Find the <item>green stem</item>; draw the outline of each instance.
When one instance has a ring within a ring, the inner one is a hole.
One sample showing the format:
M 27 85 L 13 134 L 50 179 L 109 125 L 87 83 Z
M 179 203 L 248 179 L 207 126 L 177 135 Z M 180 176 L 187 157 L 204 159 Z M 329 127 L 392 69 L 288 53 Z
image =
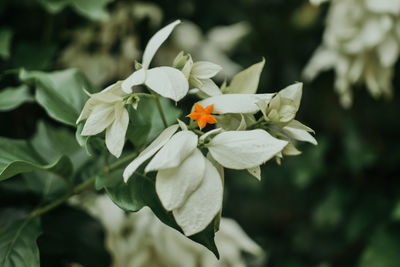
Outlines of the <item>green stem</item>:
M 131 160 L 137 156 L 137 151 L 115 162 L 109 166 L 104 169 L 103 171 L 98 174 L 91 177 L 82 183 L 72 188 L 68 193 L 49 204 L 45 206 L 36 209 L 31 212 L 29 216 L 31 218 L 42 215 L 43 214 L 61 205 L 71 197 L 79 194 L 83 192 L 89 188 L 93 185 L 98 175 L 108 173 L 116 169 L 125 163 Z
M 154 97 L 154 99 L 155 101 L 160 114 L 165 128 L 168 127 L 167 121 L 161 105 L 158 95 L 154 93 L 154 92 L 150 90 L 150 91 Z

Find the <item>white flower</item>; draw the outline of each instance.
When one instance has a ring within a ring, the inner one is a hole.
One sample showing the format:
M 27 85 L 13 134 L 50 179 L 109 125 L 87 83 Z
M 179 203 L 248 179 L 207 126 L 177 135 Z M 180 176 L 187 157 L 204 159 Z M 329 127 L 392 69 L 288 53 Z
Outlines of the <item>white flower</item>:
M 181 21 L 177 20 L 158 31 L 149 41 L 145 49 L 143 56 L 142 68 L 132 73 L 122 84 L 122 89 L 127 93 L 131 93 L 133 86 L 144 84 L 152 90 L 164 97 L 178 101 L 186 95 L 188 90 L 188 82 L 182 72 L 175 68 L 164 66 L 149 69 L 150 63 L 161 44 L 166 40 L 173 30 Z
M 174 134 L 179 125 L 173 125 L 162 132 L 159 137 L 155 140 L 134 160 L 126 168 L 123 175 L 126 182 L 143 162 L 152 157 L 151 161 L 146 165 L 145 172 L 157 171 L 156 182 L 156 191 L 165 209 L 173 212 L 174 218 L 187 236 L 200 232 L 209 224 L 220 210 L 222 205 L 223 187 L 220 174 L 215 166 L 208 159 L 204 157 L 198 146 L 199 139 L 196 134 L 188 130 L 184 130 Z M 264 130 L 238 131 L 229 131 L 220 133 L 220 128 L 203 135 L 200 140 L 208 149 L 216 165 L 234 169 L 250 169 L 259 179 L 259 165 L 263 164 L 281 151 L 289 142 L 277 139 Z
M 239 225 L 234 220 L 226 218 L 221 219 L 220 229 L 215 236 L 215 242 L 220 254 L 220 260 L 217 260 L 211 252 L 202 246 L 181 235 L 179 232 L 163 224 L 152 212 L 149 208 L 144 208 L 136 213 L 131 213 L 127 215 L 118 207 L 105 195 L 99 196 L 92 196 L 88 199 L 76 199 L 74 205 L 79 205 L 84 207 L 88 212 L 102 223 L 105 230 L 105 240 L 106 246 L 113 258 L 112 267 L 139 267 L 156 266 L 191 267 L 217 267 L 222 265 L 228 267 L 241 266 L 245 266 L 245 259 L 242 252 L 245 252 L 262 260 L 264 254 L 261 248 L 251 239 L 247 235 Z
M 125 136 L 129 121 L 129 115 L 124 106 L 124 95 L 126 95 L 121 89 L 121 82 L 118 82 L 95 94 L 89 94 L 90 98 L 85 104 L 83 109 L 77 121 L 78 124 L 82 120 L 86 120 L 85 124 L 81 133 L 84 136 L 95 135 L 105 130 L 106 130 L 105 141 L 106 141 L 106 145 L 111 154 L 117 157 L 120 157 L 125 141 Z
M 297 155 L 301 153 L 294 145 L 294 140 L 308 142 L 317 145 L 317 141 L 310 133 L 315 133 L 312 129 L 306 126 L 294 119 L 299 108 L 302 95 L 302 83 L 296 83 L 289 86 L 279 92 L 271 99 L 267 102 L 263 101 L 258 102 L 257 104 L 262 112 L 265 121 L 272 124 L 271 128 L 278 137 L 289 142 L 286 147 L 282 150 L 282 154 L 276 155 L 281 159 L 282 155 Z
M 218 172 L 215 168 L 203 155 L 197 147 L 198 140 L 197 135 L 190 131 L 181 131 L 173 135 L 179 125 L 173 125 L 163 131 L 158 138 L 151 143 L 139 156 L 126 167 L 123 175 L 126 182 L 140 165 L 150 157 L 154 156 L 145 168 L 145 172 L 158 171 L 156 179 L 156 191 L 165 209 L 172 212 L 178 224 L 187 236 L 195 234 L 203 230 L 212 220 L 221 209 L 223 192 L 223 188 L 221 178 Z
M 331 5 L 329 9 L 322 45 L 318 48 L 304 70 L 304 77 L 309 80 L 313 79 L 322 71 L 332 69 L 336 72 L 335 89 L 339 94 L 341 103 L 344 107 L 350 107 L 352 103 L 352 85 L 359 83 L 365 83 L 371 95 L 376 98 L 382 95 L 391 96 L 392 90 L 392 81 L 395 63 L 398 59 L 400 51 L 400 0 L 331 0 Z M 323 1 L 312 1 L 316 3 Z
M 221 93 L 218 87 L 211 78 L 215 76 L 222 68 L 222 67 L 218 65 L 211 62 L 203 61 L 199 61 L 194 63 L 190 55 L 183 55 L 183 52 L 180 52 L 174 61 L 178 68 L 180 67 L 179 61 L 187 60 L 182 67 L 182 71 L 192 87 L 197 88 L 194 90 L 200 90 L 207 97 L 209 96 L 220 95 Z

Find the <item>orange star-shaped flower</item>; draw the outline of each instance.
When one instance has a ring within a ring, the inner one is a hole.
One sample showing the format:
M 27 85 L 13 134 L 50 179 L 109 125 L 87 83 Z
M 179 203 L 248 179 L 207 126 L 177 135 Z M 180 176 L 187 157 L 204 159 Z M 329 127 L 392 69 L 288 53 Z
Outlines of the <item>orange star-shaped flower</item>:
M 199 121 L 198 122 L 198 124 L 200 128 L 201 129 L 205 127 L 207 123 L 211 124 L 215 124 L 217 121 L 213 115 L 210 114 L 213 112 L 213 105 L 210 105 L 205 108 L 203 108 L 200 104 L 196 103 L 195 106 L 195 112 L 193 112 L 188 115 L 191 119 Z

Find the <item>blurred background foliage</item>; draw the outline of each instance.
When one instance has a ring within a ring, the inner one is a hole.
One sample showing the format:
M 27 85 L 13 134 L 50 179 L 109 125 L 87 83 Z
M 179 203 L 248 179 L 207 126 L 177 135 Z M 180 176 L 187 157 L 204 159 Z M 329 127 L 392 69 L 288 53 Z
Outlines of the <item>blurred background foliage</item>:
M 260 183 L 245 172 L 227 171 L 225 181 L 224 216 L 233 218 L 269 253 L 268 267 L 300 267 L 307 266 L 330 267 L 397 267 L 400 261 L 400 192 L 399 169 L 400 155 L 399 94 L 395 91 L 393 100 L 373 100 L 365 90 L 356 90 L 353 108 L 343 111 L 333 90 L 333 72 L 326 72 L 313 83 L 305 84 L 298 119 L 314 129 L 319 146 L 306 145 L 301 146 L 302 156 L 285 158 L 280 166 L 271 161 L 263 167 L 263 177 Z M 96 0 L 1 0 L 0 5 L 0 89 L 21 85 L 13 73 L 16 68 L 47 71 L 75 67 L 83 71 L 92 83 L 102 88 L 117 79 L 124 79 L 133 69 L 133 59 L 138 58 L 149 37 L 161 26 L 177 18 L 193 21 L 204 33 L 218 25 L 228 25 L 243 21 L 250 25 L 250 33 L 240 41 L 229 57 L 245 68 L 265 57 L 266 63 L 261 79 L 259 93 L 275 92 L 295 81 L 301 81 L 301 71 L 321 41 L 327 6 L 313 7 L 305 0 L 156 0 L 151 2 Z M 102 228 L 93 218 L 74 208 L 64 207 L 47 214 L 42 220 L 43 234 L 38 240 L 43 266 L 59 266 L 68 262 L 77 262 L 85 266 L 108 266 L 111 259 L 101 244 Z M 39 171 L 0 183 L 0 227 L 12 220 L 16 220 L 40 202 L 40 182 L 44 177 Z M 0 114 L 1 136 L 13 138 L 35 138 L 35 132 L 48 130 L 39 122 L 45 120 L 56 128 L 58 124 L 50 121 L 44 110 L 33 102 L 28 92 L 33 89 L 24 85 L 20 89 L 21 106 L 4 108 Z M 47 191 L 49 199 L 64 190 L 65 184 L 55 185 Z M 397 90 L 400 76 L 397 67 L 394 86 Z M 67 136 L 63 140 L 68 144 L 73 142 Z M 8 95 L 2 91 L 0 102 Z M 28 176 L 41 176 L 37 180 Z

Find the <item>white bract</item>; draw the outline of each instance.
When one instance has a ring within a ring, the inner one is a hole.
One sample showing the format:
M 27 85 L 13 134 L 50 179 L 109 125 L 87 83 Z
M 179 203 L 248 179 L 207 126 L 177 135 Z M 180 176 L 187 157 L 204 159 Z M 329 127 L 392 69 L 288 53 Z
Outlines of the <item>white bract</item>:
M 351 107 L 353 97 L 352 86 L 359 83 L 365 83 L 371 95 L 376 98 L 382 95 L 390 97 L 392 93 L 392 81 L 395 64 L 399 58 L 400 48 L 400 0 L 332 0 L 329 10 L 326 23 L 326 27 L 323 38 L 323 42 L 314 54 L 304 70 L 304 77 L 308 80 L 313 80 L 320 72 L 331 69 L 335 71 L 336 76 L 334 88 L 339 95 L 342 106 Z M 317 4 L 324 1 L 310 1 Z
M 106 145 L 111 154 L 117 157 L 121 155 L 125 140 L 125 136 L 129 121 L 129 115 L 124 106 L 124 95 L 126 95 L 121 89 L 121 82 L 117 82 L 98 93 L 93 94 L 89 94 L 90 98 L 85 104 L 83 109 L 76 123 L 86 119 L 81 135 L 86 136 L 95 135 L 106 130 L 105 141 L 106 141 Z
M 189 88 L 188 81 L 180 70 L 167 66 L 157 67 L 149 69 L 152 60 L 155 54 L 164 41 L 166 40 L 173 30 L 181 21 L 178 20 L 166 26 L 156 33 L 149 41 L 145 49 L 143 56 L 142 68 L 132 73 L 122 84 L 122 89 L 127 93 L 132 93 L 132 87 L 143 84 L 152 90 L 164 97 L 169 98 L 175 101 L 178 101 L 184 97 L 187 93 Z

